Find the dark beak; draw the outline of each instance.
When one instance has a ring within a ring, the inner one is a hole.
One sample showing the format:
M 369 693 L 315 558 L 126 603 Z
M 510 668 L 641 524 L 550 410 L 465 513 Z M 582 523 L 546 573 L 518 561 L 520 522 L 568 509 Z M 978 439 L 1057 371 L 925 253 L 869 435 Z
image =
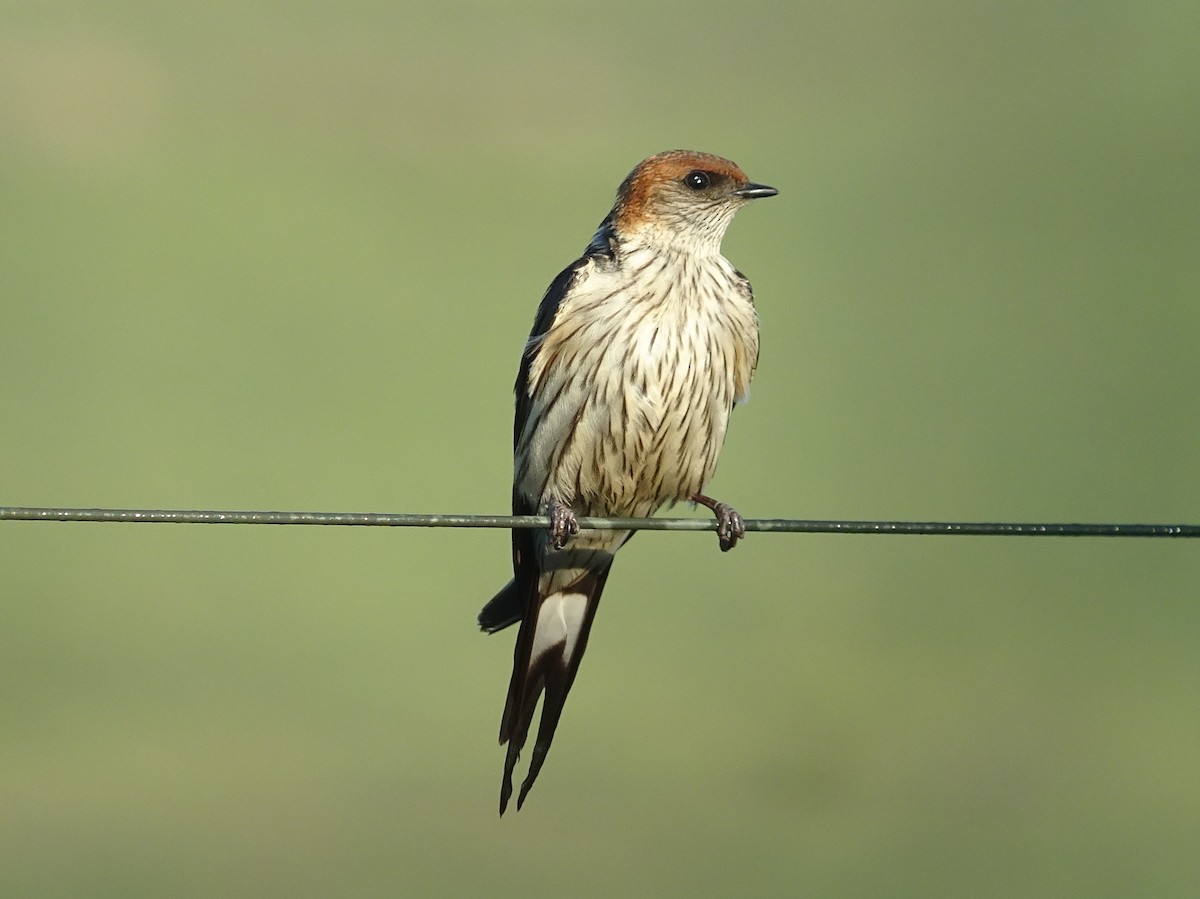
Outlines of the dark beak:
M 774 188 L 769 186 L 755 183 L 749 183 L 733 191 L 735 195 L 744 199 L 752 199 L 769 197 L 777 195 L 778 191 Z

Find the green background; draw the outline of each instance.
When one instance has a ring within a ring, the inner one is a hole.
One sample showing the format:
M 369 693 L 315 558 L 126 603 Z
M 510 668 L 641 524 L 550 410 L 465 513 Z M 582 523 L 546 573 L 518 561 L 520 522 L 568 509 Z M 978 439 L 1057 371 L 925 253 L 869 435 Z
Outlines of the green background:
M 724 245 L 756 287 L 764 344 L 752 402 L 737 414 L 712 491 L 751 517 L 1194 522 L 1200 519 L 1200 303 L 1200 24 L 1194 3 L 519 3 L 38 2 L 0 4 L 0 504 L 505 513 L 510 491 L 511 384 L 521 346 L 546 283 L 583 248 L 628 169 L 649 153 L 682 146 L 726 155 L 781 194 L 741 213 Z M 508 576 L 507 534 L 495 531 L 6 523 L 0 525 L 0 888 L 4 896 L 301 896 L 436 895 L 1184 896 L 1200 892 L 1200 546 L 1184 541 L 756 535 L 725 557 L 711 534 L 644 534 L 621 555 L 552 755 L 523 812 L 496 819 L 502 751 L 495 745 L 513 638 L 477 634 L 473 615 Z

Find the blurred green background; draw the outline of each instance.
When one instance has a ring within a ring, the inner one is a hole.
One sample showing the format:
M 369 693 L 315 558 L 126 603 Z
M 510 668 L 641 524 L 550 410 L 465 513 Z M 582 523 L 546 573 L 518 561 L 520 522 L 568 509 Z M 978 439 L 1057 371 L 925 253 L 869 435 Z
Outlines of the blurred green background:
M 511 385 L 519 351 L 546 283 L 582 249 L 629 168 L 654 151 L 685 146 L 729 156 L 781 195 L 741 213 L 724 244 L 727 256 L 754 281 L 764 331 L 753 401 L 738 414 L 712 491 L 751 517 L 1199 521 L 1200 24 L 1194 3 L 546 3 L 41 3 L 0 3 L 1 504 L 504 513 L 510 494 Z M 502 753 L 495 743 L 514 636 L 481 637 L 472 617 L 508 576 L 508 535 L 499 531 L 0 523 L 0 893 L 6 896 L 429 895 L 1185 896 L 1200 892 L 1200 547 L 1192 542 L 754 535 L 727 557 L 710 534 L 645 534 L 621 556 L 551 759 L 523 812 L 496 820 Z

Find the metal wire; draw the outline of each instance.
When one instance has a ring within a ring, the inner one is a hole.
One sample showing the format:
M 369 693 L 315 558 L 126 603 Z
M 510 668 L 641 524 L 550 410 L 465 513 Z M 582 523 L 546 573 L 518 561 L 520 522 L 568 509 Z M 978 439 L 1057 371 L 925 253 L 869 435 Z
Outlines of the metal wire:
M 544 516 L 473 515 L 438 514 L 121 509 L 78 508 L 0 507 L 0 520 L 149 523 L 360 526 L 452 528 L 548 528 L 550 520 Z M 1200 538 L 1200 524 L 1016 523 L 986 522 L 852 521 L 796 519 L 746 519 L 746 531 L 791 533 L 1059 537 L 1155 537 Z M 715 519 L 647 518 L 578 518 L 580 529 L 613 530 L 709 531 L 717 529 Z

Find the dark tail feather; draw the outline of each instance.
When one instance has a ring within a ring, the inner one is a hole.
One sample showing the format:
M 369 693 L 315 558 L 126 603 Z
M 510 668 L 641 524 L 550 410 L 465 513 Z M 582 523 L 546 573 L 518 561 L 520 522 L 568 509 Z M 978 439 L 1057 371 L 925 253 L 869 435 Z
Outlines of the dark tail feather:
M 489 634 L 495 633 L 521 621 L 524 611 L 522 597 L 514 579 L 509 581 L 483 608 L 478 615 L 477 620 L 479 628 Z M 628 542 L 636 532 L 631 531 L 625 538 L 621 545 Z
M 550 747 L 567 697 L 579 667 L 611 563 L 611 556 L 605 554 L 604 562 L 583 572 L 571 585 L 536 599 L 535 606 L 522 622 L 514 654 L 514 667 L 500 732 L 500 743 L 508 743 L 499 811 L 504 813 L 512 793 L 512 776 L 521 751 L 526 742 L 539 697 L 544 692 L 542 714 L 528 772 L 518 795 L 517 805 L 519 809 L 537 777 Z
M 478 626 L 486 633 L 495 633 L 521 620 L 523 615 L 522 601 L 515 579 L 509 582 L 483 607 L 478 616 Z

